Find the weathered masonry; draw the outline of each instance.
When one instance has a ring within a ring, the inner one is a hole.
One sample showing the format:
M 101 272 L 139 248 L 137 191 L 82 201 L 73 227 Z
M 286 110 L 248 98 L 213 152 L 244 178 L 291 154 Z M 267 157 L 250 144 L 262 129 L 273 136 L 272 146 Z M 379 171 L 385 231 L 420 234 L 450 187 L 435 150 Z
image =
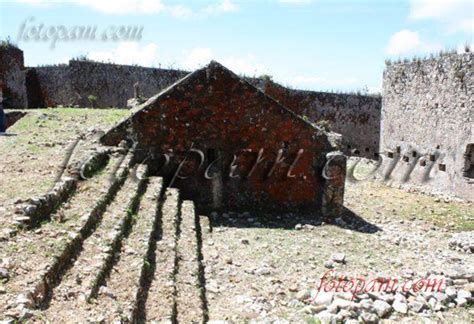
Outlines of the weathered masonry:
M 102 142 L 107 145 L 117 145 L 124 139 L 135 145 L 136 159 L 148 163 L 151 168 L 181 189 L 185 199 L 193 199 L 201 209 L 257 210 L 270 211 L 310 211 L 316 213 L 323 211 L 326 215 L 339 214 L 343 201 L 346 158 L 331 143 L 328 133 L 312 125 L 218 63 L 212 61 L 208 66 L 192 73 L 138 107 L 131 117 L 121 122 L 102 137 Z
M 67 107 L 89 107 L 102 108 L 113 107 L 126 108 L 128 99 L 134 97 L 133 88 L 134 84 L 138 82 L 140 86 L 140 94 L 144 97 L 149 97 L 185 76 L 190 72 L 177 70 L 113 64 L 96 62 L 85 60 L 72 60 L 67 64 L 36 67 L 25 67 L 23 51 L 9 43 L 0 41 L 0 88 L 3 94 L 3 108 L 24 108 Z
M 15 47 L 0 42 L 0 90 L 2 91 L 3 105 L 4 108 L 27 108 L 27 95 L 25 85 L 25 72 L 23 56 L 23 51 Z
M 276 99 L 282 104 L 301 116 L 305 116 L 309 121 L 317 124 L 326 123 L 330 130 L 338 133 L 342 135 L 342 150 L 347 155 L 360 156 L 372 159 L 377 159 L 379 150 L 381 110 L 381 97 L 355 94 L 338 94 L 321 92 L 290 89 L 268 80 L 263 80 L 260 86 L 263 91 L 268 95 Z
M 100 108 L 109 107 L 118 107 L 123 108 L 127 106 L 127 100 L 133 97 L 133 85 L 138 82 L 140 86 L 141 95 L 148 98 L 188 74 L 190 72 L 174 70 L 102 63 L 85 60 L 72 60 L 67 64 L 52 66 L 28 68 L 26 83 L 28 94 L 28 107 L 50 107 L 61 106 L 96 107 Z M 90 100 L 91 96 L 94 100 Z
M 384 157 L 383 176 L 386 181 L 397 184 L 401 183 L 434 193 L 448 193 L 469 200 L 474 200 L 474 110 L 473 53 L 449 54 L 426 60 L 418 60 L 408 63 L 391 64 L 386 66 L 383 83 L 382 134 L 381 141 L 383 150 L 387 152 Z

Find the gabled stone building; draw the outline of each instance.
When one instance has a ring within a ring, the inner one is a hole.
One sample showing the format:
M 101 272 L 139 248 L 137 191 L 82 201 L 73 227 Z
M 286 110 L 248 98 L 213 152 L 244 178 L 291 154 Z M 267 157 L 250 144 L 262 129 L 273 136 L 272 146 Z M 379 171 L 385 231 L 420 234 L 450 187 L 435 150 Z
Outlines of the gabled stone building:
M 107 145 L 118 145 L 123 139 L 135 144 L 136 159 L 149 163 L 156 173 L 163 175 L 173 185 L 180 188 L 185 198 L 194 200 L 201 209 L 253 210 L 274 211 L 309 211 L 316 214 L 323 212 L 328 216 L 339 213 L 343 202 L 346 157 L 331 143 L 329 134 L 309 123 L 235 74 L 216 62 L 212 62 L 206 67 L 195 71 L 136 108 L 132 116 L 122 121 L 102 137 L 101 141 Z

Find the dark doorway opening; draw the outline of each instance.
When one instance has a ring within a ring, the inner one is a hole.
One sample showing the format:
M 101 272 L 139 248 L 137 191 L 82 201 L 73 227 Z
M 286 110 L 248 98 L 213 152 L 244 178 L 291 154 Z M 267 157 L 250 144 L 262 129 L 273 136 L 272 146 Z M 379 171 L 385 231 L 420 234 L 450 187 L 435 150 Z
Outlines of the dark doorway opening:
M 474 179 L 474 144 L 468 144 L 466 148 L 466 151 L 464 155 L 464 159 L 465 163 L 464 162 L 463 176 L 472 179 Z

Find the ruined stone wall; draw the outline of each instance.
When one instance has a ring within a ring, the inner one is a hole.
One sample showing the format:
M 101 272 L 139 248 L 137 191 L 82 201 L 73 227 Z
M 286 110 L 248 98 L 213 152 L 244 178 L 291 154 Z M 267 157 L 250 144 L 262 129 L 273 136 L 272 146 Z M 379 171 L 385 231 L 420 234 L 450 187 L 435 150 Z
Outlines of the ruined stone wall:
M 126 107 L 127 100 L 133 97 L 133 85 L 137 82 L 139 82 L 140 95 L 144 97 L 151 97 L 183 77 L 189 73 L 183 71 L 123 65 L 109 64 L 86 61 L 70 61 L 69 68 L 70 68 L 71 86 L 72 91 L 77 97 L 76 104 L 82 107 L 90 105 L 88 98 L 89 94 L 97 97 L 96 107 Z
M 133 85 L 138 81 L 141 97 L 151 97 L 189 73 L 182 71 L 103 63 L 89 61 L 71 60 L 68 65 L 63 65 L 29 68 L 26 74 L 27 78 L 28 98 L 28 108 L 65 106 L 90 107 L 91 103 L 88 97 L 95 96 L 94 107 L 98 108 L 117 107 L 122 108 L 126 107 L 127 100 L 133 97 Z
M 383 87 L 382 132 L 382 148 L 388 152 L 383 165 L 383 177 L 390 183 L 400 183 L 408 187 L 415 187 L 426 191 L 440 193 L 449 193 L 474 201 L 473 157 L 472 146 L 468 145 L 474 143 L 473 62 L 473 53 L 443 55 L 436 58 L 387 65 L 384 72 Z
M 27 98 L 25 82 L 23 51 L 11 45 L 2 42 L 0 45 L 0 84 L 3 94 L 3 106 L 6 108 L 25 108 L 27 104 Z
M 379 150 L 381 110 L 381 98 L 377 96 L 369 96 L 353 94 L 340 94 L 289 89 L 270 81 L 264 82 L 252 80 L 250 82 L 275 99 L 298 114 L 305 117 L 311 122 L 322 125 L 324 123 L 329 126 L 330 130 L 341 134 L 344 154 L 351 155 L 361 156 L 369 158 L 376 158 Z
M 69 65 L 63 64 L 63 65 L 28 68 L 26 75 L 26 81 L 28 93 L 28 107 L 32 108 L 43 107 L 55 107 L 60 106 L 71 107 L 75 105 L 77 101 L 77 95 L 72 91 Z

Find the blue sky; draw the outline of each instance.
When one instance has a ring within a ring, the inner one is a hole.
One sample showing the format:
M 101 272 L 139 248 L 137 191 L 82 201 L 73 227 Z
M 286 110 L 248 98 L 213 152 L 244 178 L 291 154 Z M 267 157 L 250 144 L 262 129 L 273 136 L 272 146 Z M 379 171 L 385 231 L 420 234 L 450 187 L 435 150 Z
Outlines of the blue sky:
M 367 88 L 372 92 L 380 90 L 385 59 L 423 55 L 443 49 L 461 49 L 465 43 L 473 44 L 474 2 L 462 0 L 363 0 L 359 1 L 339 0 L 267 0 L 261 1 L 227 0 L 204 1 L 128 0 L 0 0 L 0 39 L 10 37 L 25 53 L 25 64 L 31 66 L 67 62 L 70 58 L 85 55 L 92 59 L 127 64 L 180 68 L 192 70 L 216 59 L 237 73 L 252 75 L 270 74 L 278 82 L 292 87 L 316 90 L 352 91 Z M 75 26 L 92 26 L 97 28 L 97 34 L 122 26 L 143 26 L 142 38 L 136 41 L 102 41 L 99 36 L 94 40 L 58 40 L 53 49 L 51 38 L 61 25 L 69 31 Z M 48 37 L 43 34 L 44 40 L 26 39 L 42 23 L 42 31 L 51 30 Z

